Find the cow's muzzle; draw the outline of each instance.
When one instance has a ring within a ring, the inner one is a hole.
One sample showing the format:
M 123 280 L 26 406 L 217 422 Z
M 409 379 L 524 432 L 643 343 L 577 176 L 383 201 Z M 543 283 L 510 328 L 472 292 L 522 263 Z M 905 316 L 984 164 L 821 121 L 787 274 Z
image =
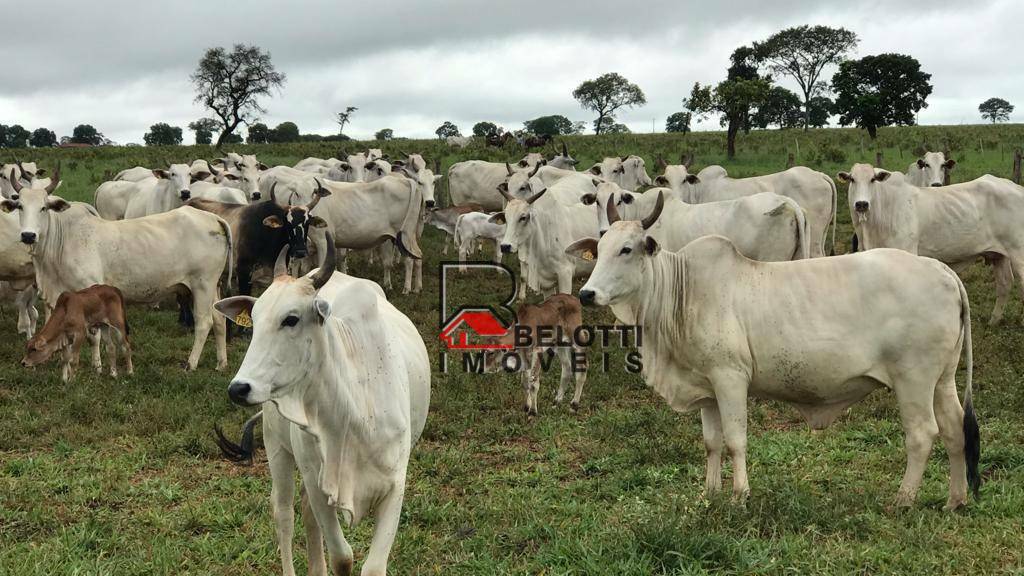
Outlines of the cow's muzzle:
M 869 201 L 857 201 L 854 205 L 855 211 L 859 213 L 866 213 L 869 208 Z
M 261 199 L 261 193 L 259 192 L 256 192 L 252 193 L 251 198 L 252 201 L 256 201 Z
M 936 182 L 929 185 L 932 187 L 941 187 L 943 184 L 940 182 Z
M 511 245 L 509 244 L 501 244 L 500 249 L 501 253 L 503 254 L 507 254 L 511 253 Z
M 25 245 L 30 245 L 35 243 L 37 239 L 37 234 L 34 232 L 22 232 L 20 236 L 22 243 L 27 244 Z
M 248 382 L 240 381 L 234 381 L 229 385 L 228 392 L 230 400 L 236 404 L 243 406 L 247 406 L 251 403 L 248 400 L 248 396 L 251 391 L 251 386 Z
M 182 201 L 186 201 L 190 199 L 191 195 L 189 190 L 181 190 L 179 194 Z
M 424 203 L 427 209 L 432 209 L 435 205 L 435 200 L 428 200 Z
M 595 304 L 595 299 L 596 295 L 593 290 L 584 289 L 579 292 L 579 298 L 582 305 L 587 306 L 591 306 Z

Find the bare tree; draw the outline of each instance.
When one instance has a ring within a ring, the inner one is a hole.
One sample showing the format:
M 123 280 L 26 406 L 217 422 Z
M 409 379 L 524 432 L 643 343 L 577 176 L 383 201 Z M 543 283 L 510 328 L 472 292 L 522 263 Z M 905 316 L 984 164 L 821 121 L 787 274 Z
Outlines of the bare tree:
M 348 106 L 344 112 L 340 112 L 336 113 L 336 121 L 339 126 L 339 134 L 344 134 L 344 126 L 351 121 L 351 114 L 358 110 L 358 108 L 353 106 Z
M 223 127 L 216 142 L 217 149 L 243 123 L 247 124 L 266 111 L 259 103 L 258 98 L 271 95 L 272 89 L 283 87 L 286 78 L 285 74 L 276 71 L 271 61 L 271 53 L 262 51 L 259 47 L 236 44 L 230 53 L 222 47 L 211 48 L 206 51 L 191 78 L 197 93 L 195 100 L 211 110 Z

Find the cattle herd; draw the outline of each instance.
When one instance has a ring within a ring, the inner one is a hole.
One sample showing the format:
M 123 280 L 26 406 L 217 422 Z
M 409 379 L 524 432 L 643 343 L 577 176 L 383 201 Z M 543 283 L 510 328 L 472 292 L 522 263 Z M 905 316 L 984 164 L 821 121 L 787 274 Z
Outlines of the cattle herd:
M 971 311 L 959 271 L 982 258 L 995 272 L 997 298 L 990 322 L 1001 320 L 1015 277 L 1024 284 L 1024 233 L 1016 215 L 1024 210 L 1024 187 L 991 175 L 948 186 L 953 160 L 930 152 L 902 174 L 859 163 L 837 177 L 849 185 L 849 207 L 861 252 L 834 256 L 838 189 L 830 176 L 804 167 L 752 178 L 732 178 L 718 165 L 691 173 L 692 155 L 670 164 L 658 157 L 653 180 L 639 155 L 609 157 L 582 171 L 564 144 L 551 157 L 533 152 L 514 162 L 463 161 L 447 170 L 448 201 L 439 206 L 434 191 L 443 174 L 415 153 L 391 159 L 379 149 L 269 168 L 251 155 L 228 154 L 218 160 L 126 169 L 96 189 L 94 204 L 64 201 L 58 194 L 60 166 L 49 177 L 32 162 L 3 165 L 0 177 L 0 280 L 18 308 L 18 331 L 29 339 L 23 365 L 34 366 L 61 351 L 66 381 L 73 376 L 82 340 L 90 339 L 97 371 L 105 342 L 114 374 L 118 348 L 132 370 L 126 303 L 157 303 L 174 294 L 191 313 L 196 338 L 185 366 L 195 370 L 211 328 L 215 334 L 218 370 L 228 367 L 225 319 L 253 330 L 247 352 L 227 391 L 233 402 L 263 409 L 247 423 L 238 445 L 217 433 L 222 450 L 232 459 L 251 459 L 253 428 L 260 417 L 273 482 L 272 507 L 285 575 L 292 574 L 294 471 L 301 472 L 310 565 L 348 575 L 354 558 L 337 518 L 350 526 L 372 512 L 377 521 L 363 574 L 383 574 L 399 523 L 409 456 L 427 420 L 431 371 L 426 346 L 418 328 L 386 298 L 395 261 L 404 261 L 404 294 L 422 290 L 423 227 L 442 229 L 464 262 L 486 241 L 496 261 L 515 253 L 521 276 L 519 300 L 538 292 L 545 302 L 520 309 L 519 322 L 575 328 L 582 323 L 582 306 L 609 306 L 618 323 L 643 327 L 643 378 L 676 411 L 700 410 L 707 460 L 705 490 L 721 490 L 723 450 L 732 458 L 734 498 L 746 497 L 747 398 L 773 398 L 793 405 L 813 429 L 825 428 L 852 405 L 880 387 L 894 392 L 905 438 L 907 463 L 896 504 L 912 505 L 937 435 L 949 456 L 949 509 L 957 509 L 979 488 L 979 432 L 972 405 Z M 346 254 L 355 249 L 380 266 L 381 284 L 344 274 Z M 536 413 L 538 375 L 524 375 L 527 411 Z M 954 379 L 963 353 L 966 365 L 964 401 L 960 402 Z M 585 375 L 576 377 L 573 407 L 580 403 Z M 48 321 L 37 334 L 39 298 Z M 559 401 L 571 379 L 564 361 Z M 577 297 L 572 295 L 574 278 L 586 279 Z M 531 347 L 530 358 L 550 351 Z

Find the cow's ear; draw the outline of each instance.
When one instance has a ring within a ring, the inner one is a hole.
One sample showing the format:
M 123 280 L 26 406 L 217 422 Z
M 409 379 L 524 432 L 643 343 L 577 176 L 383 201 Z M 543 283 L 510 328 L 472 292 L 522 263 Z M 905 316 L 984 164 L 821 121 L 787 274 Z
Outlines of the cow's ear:
M 848 183 L 852 181 L 850 174 L 847 172 L 838 172 L 837 177 L 840 181 Z
M 593 165 L 589 170 L 590 173 L 596 175 L 601 175 L 601 169 L 599 165 Z
M 666 177 L 662 175 L 663 176 L 658 176 L 654 179 L 654 183 L 662 187 L 666 187 L 670 184 L 669 183 Z
M 46 169 L 44 168 L 39 168 L 36 172 L 35 177 L 39 178 L 40 177 L 44 177 L 46 173 Z M 949 161 L 952 162 L 952 160 Z
M 434 182 L 436 182 L 440 181 L 442 177 L 442 175 L 438 174 L 436 176 L 435 174 L 433 178 Z
M 574 242 L 565 248 L 565 254 L 579 258 L 588 261 L 592 261 L 596 259 L 598 252 L 598 240 L 594 238 L 584 238 Z
M 588 193 L 580 196 L 580 201 L 585 205 L 592 205 L 597 202 L 597 198 L 596 194 L 592 193 Z
M 644 247 L 645 253 L 651 256 L 656 255 L 660 250 L 660 246 L 654 238 L 650 236 L 646 236 L 644 242 Z
M 284 226 L 284 224 L 280 218 L 276 215 L 267 216 L 263 221 L 264 226 L 271 228 L 280 228 Z
M 161 179 L 167 179 L 171 176 L 168 171 L 161 169 L 152 169 L 152 173 L 156 178 Z
M 208 172 L 203 171 L 195 173 L 191 177 L 191 182 L 193 183 L 206 180 L 212 175 Z
M 5 200 L 0 201 L 0 210 L 6 213 L 10 213 L 16 210 L 20 207 L 20 203 L 14 200 L 3 199 Z
M 501 192 L 508 192 L 508 183 L 506 182 L 502 182 L 497 186 L 497 190 Z
M 244 296 L 240 295 L 226 298 L 217 301 L 214 305 L 215 310 L 229 320 L 241 326 L 248 327 L 252 326 L 251 312 L 256 299 L 250 296 Z
M 529 166 L 529 164 L 527 160 L 523 159 L 524 160 L 520 160 L 517 165 L 520 167 L 524 168 Z
M 310 226 L 318 228 L 323 228 L 327 227 L 327 223 L 324 219 L 317 216 L 309 216 L 307 220 Z
M 393 164 L 391 167 L 391 172 L 395 173 L 402 172 L 402 166 L 397 164 Z
M 924 159 L 919 158 L 917 161 L 917 165 L 919 169 L 923 169 L 927 167 L 927 164 Z
M 947 170 L 949 170 L 953 169 L 956 164 L 956 161 L 952 159 L 948 159 L 943 165 Z
M 503 212 L 498 212 L 492 215 L 491 215 L 488 221 L 493 224 L 498 224 L 502 225 L 506 224 L 505 216 Z
M 620 202 L 618 203 L 623 203 L 629 205 L 634 201 L 634 195 L 628 192 L 624 192 L 620 194 Z
M 264 171 L 269 169 L 268 166 L 261 162 L 257 164 L 257 166 L 260 171 Z
M 320 324 L 322 325 L 326 318 L 330 317 L 331 313 L 331 303 L 325 299 L 319 296 L 314 298 L 314 309 L 318 315 Z
M 591 181 L 592 185 L 596 187 L 601 186 L 599 185 L 603 182 L 601 180 L 594 178 L 592 178 Z
M 879 170 L 874 177 L 873 180 L 879 182 L 883 182 L 887 180 L 891 175 L 889 171 Z
M 696 184 L 700 183 L 700 180 L 698 176 L 693 174 L 688 174 L 685 180 L 686 183 L 691 184 Z
M 62 212 L 71 207 L 70 203 L 63 199 L 58 197 L 49 197 L 46 202 L 46 206 L 51 210 L 58 212 Z

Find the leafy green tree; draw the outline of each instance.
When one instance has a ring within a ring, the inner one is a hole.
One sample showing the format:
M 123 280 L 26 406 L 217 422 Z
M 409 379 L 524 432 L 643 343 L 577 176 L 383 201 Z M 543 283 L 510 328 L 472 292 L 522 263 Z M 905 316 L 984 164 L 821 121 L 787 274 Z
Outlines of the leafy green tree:
M 272 62 L 270 53 L 262 51 L 259 47 L 236 44 L 230 53 L 222 47 L 209 48 L 205 53 L 191 77 L 196 93 L 195 101 L 210 109 L 223 126 L 216 143 L 218 150 L 242 123 L 247 123 L 257 115 L 265 112 L 259 102 L 259 98 L 270 95 L 272 90 L 282 88 L 286 79 L 285 74 L 276 71 Z
M 758 107 L 751 120 L 752 124 L 757 127 L 763 129 L 771 125 L 777 125 L 780 129 L 800 126 L 805 119 L 799 96 L 788 89 L 778 86 L 774 86 L 768 91 L 764 100 Z
M 223 136 L 218 140 L 225 144 L 239 144 L 243 142 L 243 137 L 239 134 L 233 133 L 227 136 Z
M 837 95 L 835 106 L 842 125 L 854 125 L 866 129 L 873 140 L 877 134 L 877 128 L 889 125 L 914 125 L 916 112 L 928 106 L 926 100 L 933 88 L 930 82 L 931 75 L 921 71 L 919 62 L 911 56 L 888 53 L 843 62 L 832 80 L 832 86 Z
M 2 144 L 5 148 L 26 148 L 31 135 L 25 128 L 18 124 L 16 124 L 6 128 Z
M 195 133 L 195 142 L 199 145 L 208 145 L 212 143 L 212 137 L 214 132 L 220 127 L 216 120 L 209 118 L 202 118 L 188 124 L 188 129 Z
M 29 141 L 30 145 L 37 148 L 52 147 L 57 144 L 57 138 L 54 132 L 44 127 L 40 127 L 33 131 Z
M 833 113 L 835 104 L 829 97 L 823 96 L 815 96 L 810 99 L 806 106 L 807 116 L 810 126 L 817 128 L 821 128 L 829 124 L 829 118 Z
M 351 115 L 359 108 L 352 106 L 347 106 L 345 112 L 340 112 L 336 113 L 336 122 L 339 126 L 339 134 L 344 134 L 344 126 L 351 121 Z
M 69 142 L 79 144 L 88 144 L 97 146 L 105 143 L 105 139 L 103 135 L 97 131 L 97 129 L 88 124 L 82 124 L 76 126 L 73 130 L 73 132 Z
M 984 119 L 989 119 L 992 123 L 1003 122 L 1008 122 L 1010 114 L 1014 111 L 1014 106 L 1004 99 L 995 97 L 987 100 L 979 105 L 978 109 Z
M 670 115 L 666 121 L 665 131 L 671 133 L 687 133 L 691 131 L 691 127 L 692 113 L 688 112 L 677 112 Z
M 182 129 L 179 127 L 173 127 L 166 123 L 161 122 L 151 126 L 149 132 L 144 135 L 144 141 L 147 146 L 157 146 L 180 145 L 182 141 Z
M 727 127 L 727 154 L 730 159 L 735 157 L 735 144 L 737 135 L 741 130 L 749 132 L 751 125 L 751 113 L 764 103 L 771 86 L 769 79 L 761 77 L 753 64 L 753 50 L 748 47 L 739 47 L 731 55 L 731 65 L 727 72 L 727 79 L 714 87 L 695 84 L 689 98 L 683 100 L 684 107 L 699 117 L 706 117 L 713 114 L 720 115 L 720 125 Z
M 453 123 L 449 121 L 446 121 L 435 130 L 435 134 L 441 139 L 449 137 L 459 137 L 461 134 L 457 126 Z
M 485 138 L 491 134 L 495 134 L 499 132 L 499 127 L 494 123 L 487 121 L 482 121 L 475 124 L 472 129 L 473 135 L 477 137 Z
M 524 122 L 526 130 L 537 135 L 567 135 L 572 133 L 573 127 L 573 123 L 568 119 L 561 115 L 551 115 L 549 116 L 544 116 Z
M 392 129 L 388 128 L 384 128 L 376 132 L 374 136 L 376 140 L 386 141 L 392 139 L 394 135 Z
M 841 64 L 856 47 L 859 41 L 858 37 L 854 32 L 841 28 L 803 25 L 779 31 L 762 42 L 755 43 L 753 47 L 754 59 L 765 64 L 772 73 L 782 76 L 787 76 L 796 81 L 802 93 L 805 108 L 804 123 L 805 131 L 809 125 L 810 99 L 820 93 L 826 87 L 820 80 L 821 74 L 827 66 Z
M 603 130 L 603 133 L 608 134 L 623 134 L 632 132 L 625 124 L 613 122 Z
M 251 144 L 264 144 L 271 141 L 271 130 L 266 124 L 259 122 L 248 125 L 247 142 Z
M 646 104 L 645 95 L 639 87 L 617 73 L 607 73 L 595 79 L 584 81 L 572 92 L 573 96 L 583 108 L 597 113 L 598 117 L 594 121 L 595 134 L 601 134 L 603 128 L 610 125 L 606 122 L 605 117 L 613 117 L 619 109 L 629 108 Z
M 300 134 L 299 129 L 295 123 L 288 121 L 281 123 L 269 132 L 269 142 L 280 143 L 299 142 Z

